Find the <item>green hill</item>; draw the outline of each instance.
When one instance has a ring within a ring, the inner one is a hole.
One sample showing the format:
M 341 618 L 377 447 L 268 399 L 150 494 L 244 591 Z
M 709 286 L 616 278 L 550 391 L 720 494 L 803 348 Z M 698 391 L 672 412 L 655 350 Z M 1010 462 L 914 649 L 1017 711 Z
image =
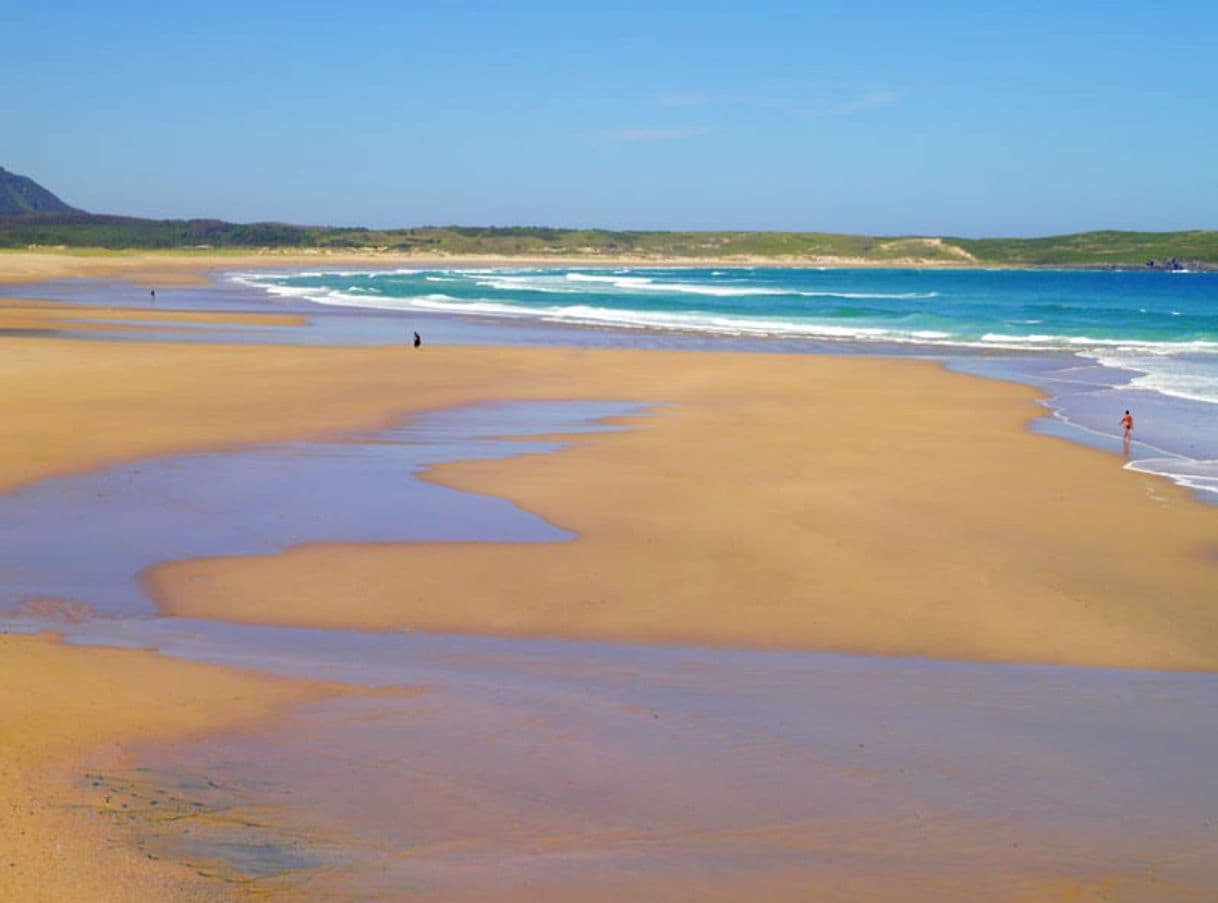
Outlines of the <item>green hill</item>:
M 1108 264 L 1139 265 L 1151 260 L 1162 262 L 1173 258 L 1182 261 L 1218 264 L 1218 231 L 1156 232 L 1096 231 L 1051 237 L 1016 239 L 944 239 L 976 256 L 979 261 L 1018 265 L 1103 265 Z
M 213 219 L 159 220 L 91 214 L 71 208 L 32 180 L 0 169 L 0 248 L 57 247 L 114 249 L 322 249 L 486 255 L 673 258 L 769 258 L 784 262 L 844 257 L 878 264 L 914 262 L 954 265 L 1144 267 L 1152 260 L 1155 268 L 1218 268 L 1218 231 L 1150 232 L 1099 231 L 1039 238 L 961 238 L 914 236 L 879 237 L 815 232 L 712 231 L 696 232 L 499 227 L 435 226 L 379 230 L 354 227 L 318 227 L 271 223 L 235 224 Z
M 0 166 L 0 216 L 7 216 L 52 213 L 59 214 L 82 213 L 61 200 L 51 192 L 27 177 L 11 173 Z

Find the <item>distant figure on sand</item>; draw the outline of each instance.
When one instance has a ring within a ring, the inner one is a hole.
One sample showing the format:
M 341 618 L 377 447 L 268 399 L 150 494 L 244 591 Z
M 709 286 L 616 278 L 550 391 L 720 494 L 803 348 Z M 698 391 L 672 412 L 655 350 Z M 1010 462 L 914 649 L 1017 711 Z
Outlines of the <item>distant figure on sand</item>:
M 151 301 L 154 305 L 156 301 L 156 294 L 155 289 L 150 290 Z
M 1120 422 L 1123 429 L 1123 441 L 1128 444 L 1131 440 L 1133 424 L 1133 419 L 1129 410 L 1126 410 L 1123 417 Z
M 413 334 L 413 346 L 416 348 L 420 347 L 421 343 L 421 336 L 416 330 Z

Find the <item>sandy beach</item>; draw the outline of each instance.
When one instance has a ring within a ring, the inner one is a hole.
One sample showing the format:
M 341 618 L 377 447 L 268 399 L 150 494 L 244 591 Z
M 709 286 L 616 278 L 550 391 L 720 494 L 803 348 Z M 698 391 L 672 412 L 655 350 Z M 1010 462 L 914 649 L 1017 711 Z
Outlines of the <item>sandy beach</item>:
M 953 658 L 1157 668 L 1213 669 L 1218 662 L 1218 615 L 1210 603 L 1216 583 L 1212 511 L 1176 487 L 1122 471 L 1110 456 L 1021 432 L 1033 411 L 1027 390 L 946 374 L 933 364 L 805 357 L 735 357 L 607 354 L 553 356 L 569 392 L 665 404 L 621 434 L 583 439 L 562 454 L 440 466 L 428 478 L 451 486 L 506 498 L 579 535 L 573 543 L 543 545 L 310 546 L 273 556 L 169 564 L 147 575 L 155 597 L 172 614 L 256 622 L 560 636 L 639 642 L 692 642 Z M 529 354 L 505 366 L 528 373 L 548 355 Z M 453 360 L 466 375 L 477 371 L 475 359 Z
M 559 453 L 439 465 L 425 479 L 506 499 L 577 536 L 568 542 L 312 544 L 274 554 L 167 562 L 142 574 L 163 615 L 245 624 L 438 632 L 735 648 L 827 651 L 982 662 L 1044 663 L 1167 670 L 1218 671 L 1218 560 L 1213 509 L 1162 479 L 1123 470 L 1121 458 L 1027 431 L 1039 411 L 1033 389 L 950 373 L 934 362 L 803 355 L 457 346 L 357 348 L 73 341 L 31 334 L 83 317 L 119 328 L 131 321 L 296 324 L 294 316 L 89 308 L 11 301 L 0 306 L 5 353 L 0 360 L 0 399 L 6 412 L 5 442 L 0 445 L 0 490 L 14 490 L 50 476 L 88 472 L 157 455 L 208 451 L 372 429 L 426 413 L 497 401 L 627 401 L 646 406 L 617 432 L 577 436 Z M 114 842 L 98 814 L 77 810 L 81 771 L 121 762 L 130 743 L 173 742 L 259 720 L 324 691 L 308 681 L 266 677 L 139 652 L 77 648 L 43 637 L 1 637 L 9 677 L 0 698 L 5 737 L 6 837 L 24 829 L 0 888 L 13 898 L 75 899 L 103 875 L 112 899 L 212 898 L 215 885 Z M 11 279 L 90 274 L 166 285 L 234 260 L 107 262 L 3 272 Z M 778 874 L 775 894 L 794 886 Z
M 0 903 L 1216 903 L 1218 883 L 1218 186 L 1214 169 L 1218 4 L 972 4 L 967 11 L 916 4 L 583 5 L 390 3 L 339 10 L 258 3 L 162 7 L 28 3 L 4 7 L 5 132 L 0 162 Z
M 0 834 L 4 837 L 0 897 L 7 900 L 175 900 L 214 899 L 216 883 L 179 864 L 161 861 L 125 844 L 125 806 L 107 799 L 84 805 L 85 789 L 94 776 L 124 765 L 124 746 L 142 737 L 183 740 L 220 728 L 265 719 L 284 704 L 318 698 L 327 689 L 304 681 L 289 681 L 163 658 L 151 652 L 69 647 L 48 636 L 0 636 L 0 671 L 5 689 L 0 694 L 0 716 L 4 739 L 0 748 Z
M 224 324 L 247 326 L 287 326 L 300 325 L 305 321 L 299 316 L 268 313 L 159 310 L 146 308 L 89 306 L 47 301 L 12 299 L 0 299 L 0 329 L 16 332 L 35 332 L 86 327 L 91 330 L 120 332 L 146 328 L 150 325 L 163 330 L 172 329 L 175 325 Z
M 832 357 L 501 348 L 358 349 L 79 344 L 30 339 L 4 359 L 11 437 L 0 465 L 0 486 L 155 454 L 365 429 L 417 412 L 497 400 L 612 399 L 657 405 L 628 432 L 588 439 L 557 455 L 440 467 L 431 479 L 504 497 L 579 535 L 576 542 L 541 546 L 312 546 L 274 556 L 164 564 L 146 576 L 154 596 L 169 614 L 246 622 L 505 633 L 658 642 L 695 642 L 974 659 L 1212 670 L 1218 660 L 1218 621 L 1209 603 L 1215 580 L 1211 509 L 1157 479 L 1120 470 L 1118 458 L 1023 431 L 1036 409 L 1031 390 L 947 373 L 933 363 Z M 327 603 L 336 595 L 350 598 L 340 610 Z
M 206 272 L 223 268 L 234 270 L 267 268 L 357 266 L 377 268 L 444 266 L 654 266 L 677 267 L 718 266 L 821 266 L 871 268 L 902 267 L 935 268 L 981 266 L 969 258 L 938 260 L 909 257 L 883 260 L 836 256 L 769 256 L 737 255 L 722 257 L 670 256 L 616 254 L 562 255 L 458 255 L 438 253 L 361 250 L 346 251 L 324 250 L 302 251 L 270 250 L 257 253 L 204 251 L 187 254 L 180 251 L 148 252 L 91 250 L 87 253 L 74 253 L 61 249 L 50 248 L 34 250 L 0 250 L 0 283 L 16 284 L 63 278 L 98 278 L 122 280 L 150 286 L 194 286 L 206 283 Z

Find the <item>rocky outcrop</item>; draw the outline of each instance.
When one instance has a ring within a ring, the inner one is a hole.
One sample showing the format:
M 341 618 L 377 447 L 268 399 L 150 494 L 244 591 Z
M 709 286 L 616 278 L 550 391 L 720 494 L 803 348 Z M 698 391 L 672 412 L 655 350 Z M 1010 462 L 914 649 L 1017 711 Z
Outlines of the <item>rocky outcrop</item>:
M 1199 260 L 1188 260 L 1173 256 L 1159 259 L 1153 258 L 1147 260 L 1144 265 L 1146 269 L 1166 271 L 1187 271 L 1191 272 L 1202 271 L 1218 271 L 1218 265 Z

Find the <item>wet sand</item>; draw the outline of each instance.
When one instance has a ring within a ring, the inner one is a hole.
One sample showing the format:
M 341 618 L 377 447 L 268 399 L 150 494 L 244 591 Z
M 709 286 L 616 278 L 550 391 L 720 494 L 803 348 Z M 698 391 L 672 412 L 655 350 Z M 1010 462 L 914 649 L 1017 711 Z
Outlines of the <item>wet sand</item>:
M 431 477 L 450 486 L 503 497 L 579 536 L 575 542 L 519 548 L 509 544 L 308 545 L 270 556 L 190 561 L 154 568 L 146 580 L 165 613 L 248 622 L 432 630 L 817 649 L 999 661 L 1030 661 L 1154 668 L 1213 669 L 1218 662 L 1213 511 L 1162 480 L 1121 470 L 1118 458 L 1025 431 L 1036 409 L 1032 390 L 949 373 L 927 362 L 802 356 L 461 347 L 355 349 L 83 344 L 30 339 L 0 362 L 11 436 L 0 456 L 0 487 L 145 456 L 383 426 L 402 415 L 494 400 L 613 400 L 665 405 L 627 431 L 587 439 L 556 455 L 440 466 Z
M 281 706 L 321 695 L 317 685 L 162 658 L 146 651 L 69 648 L 49 637 L 0 636 L 0 726 L 0 836 L 3 840 L 0 862 L 0 898 L 7 900 L 176 900 L 213 899 L 226 891 L 224 885 L 180 864 L 159 860 L 127 844 L 123 803 L 88 798 L 83 791 L 84 777 L 126 767 L 125 746 L 143 737 L 180 741 L 238 723 L 262 719 Z
M 98 278 L 129 281 L 144 286 L 191 286 L 206 283 L 208 271 L 226 267 L 287 266 L 323 262 L 330 264 L 370 262 L 379 258 L 386 265 L 393 265 L 398 258 L 378 255 L 281 253 L 277 252 L 240 254 L 212 253 L 84 250 L 76 253 L 50 249 L 38 251 L 0 251 L 0 283 L 15 284 L 55 279 Z
M 305 896 L 414 888 L 434 896 L 736 898 L 746 893 L 795 898 L 972 899 L 978 890 L 1006 899 L 1207 899 L 1215 805 L 1206 783 L 1213 691 L 1199 675 L 1105 678 L 1072 671 L 1007 680 L 1004 669 L 848 658 L 841 669 L 810 653 L 731 652 L 736 646 L 1213 671 L 1218 660 L 1214 511 L 1162 480 L 1120 469 L 1120 458 L 1025 431 L 1036 397 L 1026 388 L 953 374 L 930 362 L 772 355 L 439 346 L 356 349 L 76 342 L 2 337 L 0 489 L 177 453 L 215 455 L 264 443 L 383 429 L 413 415 L 501 401 L 606 401 L 647 406 L 618 432 L 574 436 L 568 449 L 503 460 L 439 464 L 428 480 L 513 501 L 574 539 L 528 543 L 314 543 L 271 554 L 163 563 L 143 575 L 163 612 L 206 621 L 90 619 L 65 601 L 45 600 L 26 614 L 59 618 L 79 641 L 155 646 L 165 653 L 69 648 L 41 638 L 0 637 L 8 676 L 0 695 L 6 803 L 21 840 L 4 896 L 73 899 L 96 885 L 95 899 L 212 898 L 236 891 Z M 385 677 L 345 627 L 708 644 L 717 652 L 485 641 L 385 634 L 385 660 L 409 665 Z M 199 875 L 179 863 L 210 862 L 207 841 L 186 843 L 150 812 L 160 798 L 209 812 L 198 824 L 226 839 L 225 807 L 256 816 L 235 860 Z M 420 698 L 305 704 L 317 686 L 180 661 L 183 657 L 389 687 L 436 685 Z M 246 646 L 204 642 L 225 621 L 328 628 L 309 636 L 278 627 L 250 627 Z M 144 811 L 116 832 L 104 796 Z M 192 780 L 208 773 L 231 779 L 195 798 Z
M 150 303 L 148 307 L 102 307 L 36 300 L 0 298 L 0 331 L 17 332 L 88 328 L 92 331 L 117 330 L 171 329 L 177 326 L 214 325 L 263 326 L 299 326 L 306 321 L 297 315 L 232 311 L 220 312 L 159 310 Z
M 271 898 L 397 899 L 407 887 L 412 898 L 507 900 L 861 900 L 910 901 L 1207 900 L 1218 883 L 1218 788 L 1209 777 L 1218 742 L 1215 676 L 947 664 L 864 658 L 442 637 L 431 635 L 355 643 L 365 680 L 412 680 L 432 687 L 425 695 L 393 702 L 341 699 L 298 708 L 292 723 L 224 733 L 186 747 L 146 749 L 144 770 L 130 776 L 144 793 L 191 794 L 212 780 L 225 786 L 203 797 L 205 809 L 146 831 L 145 843 L 162 855 L 242 870 Z M 302 640 L 283 637 L 267 649 L 289 648 Z
M 314 674 L 369 691 L 298 704 L 285 716 L 216 730 L 188 743 L 129 743 L 123 766 L 86 769 L 72 794 L 81 808 L 126 817 L 127 837 L 144 853 L 190 866 L 260 899 L 623 899 L 773 899 L 1206 901 L 1218 883 L 1218 787 L 1209 779 L 1218 730 L 1214 675 L 965 664 L 829 655 L 240 626 L 159 619 L 84 622 L 63 628 L 73 642 L 155 646 L 168 656 L 255 667 L 288 677 Z
M 211 555 L 273 554 L 307 542 L 342 540 L 348 542 L 564 542 L 574 537 L 503 499 L 457 491 L 418 478 L 419 473 L 440 462 L 553 452 L 561 445 L 527 437 L 557 431 L 575 433 L 605 430 L 597 418 L 634 412 L 633 406 L 586 402 L 530 403 L 462 409 L 412 417 L 408 425 L 318 440 L 274 443 L 205 454 L 183 454 L 140 459 L 132 463 L 40 481 L 0 496 L 0 613 L 38 616 L 56 599 L 73 601 L 58 611 L 75 617 L 145 617 L 156 611 L 139 582 L 142 571 L 165 562 Z M 506 429 L 520 437 L 511 441 L 497 438 Z
M 566 396 L 599 395 L 670 404 L 621 433 L 584 441 L 557 455 L 439 466 L 429 477 L 443 484 L 509 499 L 580 537 L 574 543 L 515 546 L 510 544 L 308 545 L 280 554 L 176 563 L 153 569 L 146 581 L 166 613 L 248 622 L 429 630 L 835 650 L 995 661 L 1032 661 L 1134 667 L 1213 669 L 1218 658 L 1213 512 L 1172 486 L 1120 470 L 1113 457 L 1020 431 L 1032 410 L 1026 390 L 948 375 L 931 364 L 889 361 L 608 352 L 557 356 L 569 370 L 550 390 Z M 453 349 L 452 366 L 468 376 L 476 366 Z M 518 360 L 546 361 L 543 352 L 521 351 Z

